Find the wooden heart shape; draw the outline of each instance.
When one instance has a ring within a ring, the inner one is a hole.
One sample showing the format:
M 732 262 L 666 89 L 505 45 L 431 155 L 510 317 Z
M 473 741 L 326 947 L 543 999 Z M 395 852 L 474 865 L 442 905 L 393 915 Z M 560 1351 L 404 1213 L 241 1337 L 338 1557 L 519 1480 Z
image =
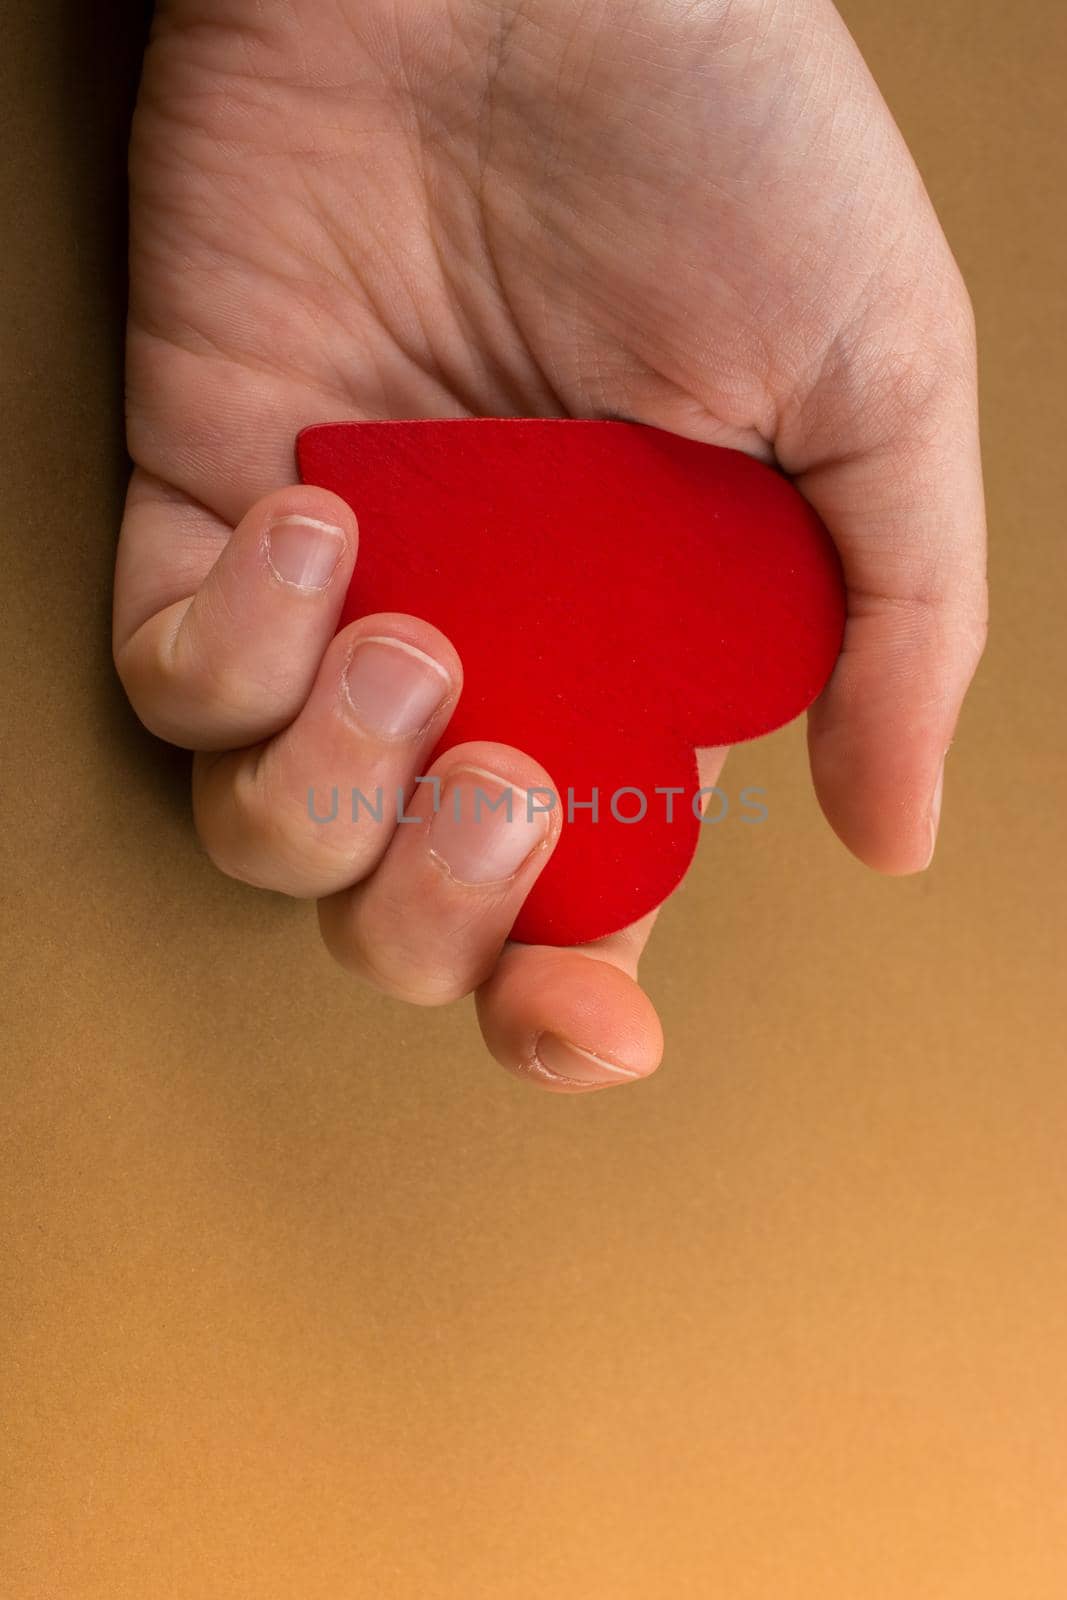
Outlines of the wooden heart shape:
M 473 418 L 326 424 L 305 428 L 296 442 L 301 478 L 341 495 L 360 521 L 360 552 L 339 625 L 375 611 L 400 611 L 426 618 L 450 637 L 464 663 L 465 687 L 440 748 L 475 739 L 504 742 L 527 752 L 548 769 L 565 822 L 555 852 L 520 912 L 511 936 L 528 943 L 568 944 L 588 941 L 626 926 L 662 902 L 684 876 L 700 833 L 695 747 L 728 745 L 769 732 L 800 714 L 824 687 L 840 651 L 845 621 L 845 589 L 836 549 L 815 511 L 782 475 L 742 453 L 693 441 L 647 425 L 616 421 Z

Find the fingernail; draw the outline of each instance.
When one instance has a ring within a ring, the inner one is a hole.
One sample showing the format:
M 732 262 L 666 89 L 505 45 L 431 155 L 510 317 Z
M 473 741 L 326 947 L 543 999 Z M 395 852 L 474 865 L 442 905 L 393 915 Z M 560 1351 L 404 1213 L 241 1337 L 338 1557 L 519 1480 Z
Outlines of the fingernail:
M 558 1036 L 546 1032 L 538 1036 L 531 1059 L 527 1064 L 528 1072 L 544 1081 L 577 1087 L 603 1087 L 624 1082 L 637 1081 L 642 1075 L 632 1069 L 619 1066 L 577 1046 Z
M 529 804 L 527 791 L 490 772 L 472 768 L 452 775 L 444 786 L 428 835 L 431 853 L 458 882 L 474 885 L 501 883 L 512 877 L 547 838 L 549 821 L 547 813 Z
M 327 587 L 340 561 L 346 546 L 345 534 L 340 527 L 303 516 L 292 515 L 278 520 L 268 530 L 266 538 L 266 552 L 269 565 L 279 579 L 289 585 L 304 590 L 320 590 Z
M 444 668 L 429 655 L 402 640 L 372 636 L 360 640 L 355 646 L 345 672 L 344 687 L 351 710 L 362 727 L 377 737 L 393 740 L 411 739 L 428 724 L 450 691 L 451 681 Z
M 927 867 L 932 861 L 936 846 L 940 819 L 944 779 L 945 763 L 945 757 L 942 762 L 932 795 L 929 814 L 930 838 L 930 850 L 927 862 Z

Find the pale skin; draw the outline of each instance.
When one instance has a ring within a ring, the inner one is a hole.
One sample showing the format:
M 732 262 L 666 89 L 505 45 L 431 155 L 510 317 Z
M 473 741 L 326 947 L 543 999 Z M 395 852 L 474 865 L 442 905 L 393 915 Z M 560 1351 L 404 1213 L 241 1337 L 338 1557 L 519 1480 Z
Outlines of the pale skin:
M 654 920 L 572 951 L 508 944 L 507 930 L 559 831 L 435 835 L 423 773 L 462 687 L 462 665 L 447 638 L 417 616 L 372 616 L 334 634 L 358 547 L 358 513 L 327 492 L 294 484 L 294 434 L 313 421 L 475 415 L 625 417 L 777 461 L 819 510 L 840 549 L 850 596 L 844 653 L 808 720 L 812 780 L 827 819 L 846 847 L 876 871 L 921 872 L 935 848 L 944 758 L 986 636 L 985 544 L 971 303 L 911 158 L 838 13 L 820 0 L 162 0 L 149 49 L 132 141 L 128 428 L 134 471 L 118 550 L 114 615 L 115 664 L 137 713 L 152 732 L 194 751 L 194 816 L 203 847 L 222 870 L 249 883 L 317 901 L 323 939 L 343 966 L 398 997 L 434 1005 L 474 992 L 487 1049 L 503 1065 L 554 1092 L 579 1093 L 647 1077 L 660 1061 L 663 1035 L 636 969 Z M 306 808 L 309 772 L 370 791 L 377 782 L 406 788 L 424 825 L 316 826 Z M 449 750 L 432 769 L 445 780 L 471 767 L 521 789 L 552 783 L 531 753 L 483 743 Z M 726 752 L 703 753 L 701 782 L 713 784 Z

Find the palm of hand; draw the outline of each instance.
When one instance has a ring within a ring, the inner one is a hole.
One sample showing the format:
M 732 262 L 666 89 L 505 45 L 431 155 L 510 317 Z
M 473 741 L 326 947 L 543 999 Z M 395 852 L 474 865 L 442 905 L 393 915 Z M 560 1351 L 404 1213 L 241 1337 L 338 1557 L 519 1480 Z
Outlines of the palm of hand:
M 938 564 L 902 561 L 895 528 L 911 512 L 883 459 L 896 448 L 927 449 L 945 417 L 967 420 L 972 382 L 968 305 L 916 174 L 843 28 L 805 4 L 676 6 L 657 0 L 605 12 L 556 0 L 474 6 L 297 3 L 266 14 L 248 0 L 227 0 L 206 23 L 184 2 L 163 6 L 150 50 L 133 141 L 128 416 L 135 475 L 130 505 L 167 503 L 166 547 L 128 559 L 126 586 L 139 592 L 132 623 L 199 587 L 234 527 L 258 499 L 291 480 L 296 430 L 326 419 L 462 414 L 624 416 L 780 460 L 812 497 L 840 542 L 854 596 L 849 648 L 872 685 L 897 658 L 902 607 L 929 607 Z M 893 871 L 921 866 L 934 762 L 977 654 L 981 604 L 976 574 L 950 632 L 960 661 L 940 711 L 890 753 L 877 733 L 880 690 L 857 719 L 855 683 L 834 684 L 813 720 L 815 777 L 831 821 L 860 855 Z M 879 815 L 871 794 L 889 776 L 913 790 L 911 828 Z M 977 446 L 966 435 L 954 493 L 978 527 Z M 854 524 L 860 497 L 869 521 Z
M 235 16 L 232 27 L 165 21 L 149 61 L 135 146 L 131 421 L 135 458 L 171 482 L 181 460 L 203 464 L 189 492 L 222 512 L 290 470 L 293 426 L 329 415 L 625 415 L 766 455 L 844 337 L 877 322 L 894 242 L 912 224 L 917 188 L 906 163 L 878 199 L 879 225 L 845 252 L 838 227 L 845 168 L 880 154 L 859 100 L 837 111 L 842 125 L 828 139 L 818 118 L 795 124 L 795 100 L 809 91 L 781 40 L 763 48 L 706 6 L 681 19 L 660 2 L 629 11 L 626 27 L 597 26 L 593 10 L 543 3 L 511 16 L 475 8 L 460 27 L 443 7 L 431 37 L 424 7 L 411 7 L 406 27 L 373 23 L 375 7 L 305 7 L 296 48 L 287 23 L 260 29 Z M 142 446 L 141 413 L 151 394 L 171 414 Z M 801 443 L 793 422 L 790 455 L 816 459 L 820 441 Z M 225 465 L 205 457 L 204 437 L 227 451 Z M 233 484 L 236 459 L 248 463 L 249 484 Z

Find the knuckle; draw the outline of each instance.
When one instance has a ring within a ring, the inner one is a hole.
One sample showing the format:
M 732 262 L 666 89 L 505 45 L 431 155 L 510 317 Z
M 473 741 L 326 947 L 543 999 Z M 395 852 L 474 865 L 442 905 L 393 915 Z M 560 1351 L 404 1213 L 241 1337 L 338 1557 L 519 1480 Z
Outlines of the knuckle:
M 167 713 L 165 687 L 161 682 L 146 641 L 142 635 L 136 635 L 123 645 L 113 647 L 113 661 L 117 676 L 136 715 L 149 732 L 163 738 L 171 737 L 172 723 Z
M 443 969 L 425 959 L 412 961 L 404 951 L 362 942 L 354 952 L 361 972 L 372 985 L 392 997 L 423 1008 L 434 1008 L 452 1003 L 468 995 L 474 987 L 454 971 Z
M 162 671 L 173 698 L 190 708 L 210 713 L 213 721 L 220 724 L 245 722 L 254 698 L 263 716 L 268 716 L 272 707 L 263 704 L 264 697 L 250 681 L 245 663 L 230 655 L 212 658 L 200 653 L 183 656 L 176 650 L 172 658 L 163 664 Z
M 256 749 L 231 752 L 219 758 L 201 754 L 194 761 L 194 814 L 200 838 L 210 858 L 225 874 L 273 891 L 304 897 L 321 897 L 356 886 L 373 870 L 387 846 L 391 830 L 353 831 L 337 809 L 317 791 L 299 791 L 285 760 L 279 763 L 268 739 Z
M 331 885 L 351 887 L 365 879 L 383 857 L 395 829 L 384 812 L 381 823 L 346 812 L 340 786 L 328 788 L 304 785 L 302 774 L 294 773 L 285 759 L 279 764 L 265 762 L 261 774 L 258 804 L 272 848 L 305 878 L 313 874 Z
M 264 886 L 257 865 L 260 859 L 258 828 L 236 798 L 241 783 L 233 783 L 225 800 L 218 792 L 218 786 L 210 781 L 200 781 L 194 776 L 193 799 L 194 823 L 199 840 L 209 860 L 224 875 L 258 887 Z
M 288 841 L 282 836 L 265 798 L 259 776 L 260 762 L 254 753 L 226 753 L 220 757 L 199 755 L 194 759 L 193 802 L 194 824 L 202 846 L 214 866 L 225 875 L 255 887 L 287 892 L 293 879 L 294 854 Z
M 200 720 L 216 723 L 245 706 L 248 694 L 243 675 L 235 662 L 212 662 L 202 654 L 181 650 L 179 638 L 161 626 L 143 629 L 114 653 L 116 670 L 134 710 L 147 729 L 158 736 L 181 744 Z
M 347 971 L 390 997 L 425 1008 L 442 1006 L 464 998 L 474 990 L 478 981 L 458 969 L 454 961 L 444 960 L 422 946 L 416 948 L 401 935 L 385 934 L 378 918 L 372 928 L 361 904 L 337 906 L 325 901 L 320 906 L 320 931 L 329 954 Z M 406 907 L 405 918 L 410 919 L 413 909 Z
M 289 716 L 294 696 L 292 685 L 286 680 L 258 679 L 249 663 L 230 649 L 210 650 L 202 648 L 179 627 L 168 626 L 162 617 L 154 618 L 122 645 L 112 644 L 115 671 L 139 719 L 151 733 L 182 745 L 211 730 L 212 739 L 223 736 L 227 728 L 243 734 L 253 711 L 260 726 L 271 726 Z

